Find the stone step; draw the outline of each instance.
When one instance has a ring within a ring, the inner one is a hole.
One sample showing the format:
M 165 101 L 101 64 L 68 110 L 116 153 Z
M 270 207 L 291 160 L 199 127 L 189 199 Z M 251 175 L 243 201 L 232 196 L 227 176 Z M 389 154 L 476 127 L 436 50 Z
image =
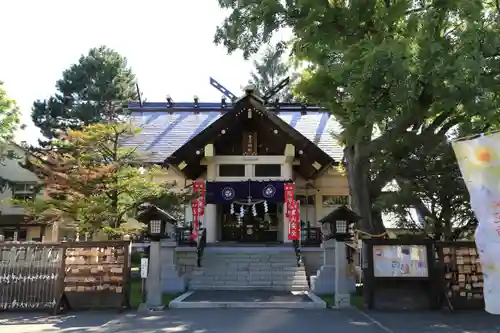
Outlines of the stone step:
M 188 288 L 191 290 L 264 290 L 287 291 L 305 291 L 309 288 L 305 286 L 296 286 L 292 287 L 282 286 L 231 286 L 223 285 L 219 286 L 207 285 L 198 285 L 198 286 Z
M 208 280 L 227 280 L 231 281 L 242 280 L 260 280 L 281 281 L 279 280 L 288 281 L 307 281 L 307 277 L 304 275 L 292 275 L 288 276 L 278 275 L 230 275 L 231 274 L 225 275 L 213 275 L 201 274 L 199 275 L 194 275 L 191 280 L 199 280 L 203 279 Z
M 230 261 L 228 262 L 235 261 L 256 261 L 275 262 L 292 261 L 296 261 L 296 257 L 294 256 L 280 257 L 274 258 L 276 257 L 238 257 L 229 257 L 209 256 L 203 256 L 202 259 L 204 260 L 225 261 Z
M 202 267 L 196 267 L 191 274 L 191 279 L 189 283 L 189 289 L 194 290 L 269 290 L 292 291 L 304 291 L 309 289 L 309 287 L 304 267 L 298 267 L 294 251 L 290 250 L 278 253 L 261 252 L 253 253 L 249 249 L 249 252 L 216 252 L 210 251 L 205 253 L 202 262 Z
M 201 267 L 198 268 L 208 267 L 220 269 L 224 270 L 253 269 L 259 270 L 266 269 L 277 269 L 294 270 L 303 268 L 296 265 L 296 263 L 292 264 L 273 264 L 271 265 L 267 263 L 256 263 L 248 264 L 242 263 L 231 265 L 226 265 L 219 263 L 210 263 L 202 262 Z
M 297 260 L 293 259 L 294 260 L 289 260 L 273 261 L 254 259 L 246 259 L 224 260 L 219 260 L 211 258 L 208 259 L 204 257 L 201 261 L 203 265 L 211 264 L 212 265 L 255 265 L 264 264 L 272 266 L 277 265 L 275 266 L 292 265 L 297 265 Z
M 202 272 L 213 275 L 213 274 L 218 275 L 228 275 L 233 274 L 237 275 L 260 274 L 267 274 L 284 275 L 305 274 L 305 272 L 300 270 L 286 269 L 217 269 L 211 268 L 204 270 L 194 270 L 193 273 L 196 274 Z
M 232 283 L 229 281 L 210 281 L 208 282 L 202 281 L 191 282 L 189 286 L 191 290 L 201 286 L 206 286 L 219 287 L 223 286 L 230 287 L 241 287 L 243 288 L 255 286 L 259 287 L 266 286 L 268 287 L 277 286 L 285 288 L 287 287 L 290 288 L 294 287 L 299 288 L 306 288 L 308 287 L 307 283 L 298 283 L 294 284 L 290 283 L 275 283 L 266 281 L 262 281 L 251 283 L 244 283 L 246 284 L 238 283 Z

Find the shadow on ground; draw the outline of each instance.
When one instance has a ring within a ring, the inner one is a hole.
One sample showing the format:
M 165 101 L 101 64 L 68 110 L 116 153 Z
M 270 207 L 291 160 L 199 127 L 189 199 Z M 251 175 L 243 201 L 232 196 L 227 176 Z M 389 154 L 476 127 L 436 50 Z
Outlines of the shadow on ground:
M 424 333 L 428 332 L 441 333 L 481 333 L 500 332 L 500 316 L 492 316 L 480 311 L 455 313 L 433 312 L 369 312 L 363 313 L 353 309 L 340 311 L 330 310 L 244 309 L 172 309 L 167 311 L 142 314 L 132 312 L 121 314 L 114 312 L 80 312 L 68 315 L 51 317 L 47 315 L 0 313 L 0 332 L 13 333 L 50 333 L 54 332 L 67 333 L 139 333 L 166 332 L 189 333 L 301 333 L 307 332 L 322 333 L 340 332 L 344 333 Z
M 483 311 L 457 311 L 452 313 L 435 311 L 431 312 L 425 312 L 421 311 L 415 312 L 383 312 L 372 311 L 364 312 L 385 328 L 387 333 L 393 332 L 418 333 L 432 332 L 439 333 L 481 333 L 500 332 L 500 316 L 491 315 Z
M 185 333 L 269 333 L 273 332 L 302 333 L 309 331 L 317 333 L 331 333 L 333 328 L 339 331 L 348 331 L 352 333 L 379 333 L 383 331 L 357 311 L 351 310 L 341 312 L 329 310 L 247 309 L 173 309 L 168 311 L 147 314 L 127 313 L 119 316 L 111 313 L 86 312 L 73 315 L 48 318 L 43 316 L 13 316 L 6 320 L 0 320 L 0 332 L 17 333 L 41 332 L 45 333 L 54 332 L 110 333 L 114 332 L 127 333 L 172 332 Z

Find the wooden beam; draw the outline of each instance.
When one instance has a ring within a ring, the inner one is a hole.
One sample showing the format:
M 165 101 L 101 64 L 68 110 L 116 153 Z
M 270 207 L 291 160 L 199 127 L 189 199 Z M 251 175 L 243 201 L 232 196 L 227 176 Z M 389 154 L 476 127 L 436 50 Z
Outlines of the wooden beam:
M 172 170 L 176 175 L 180 177 L 185 178 L 185 177 L 184 173 L 175 165 L 173 164 L 168 164 L 167 166 L 167 170 Z
M 215 153 L 214 144 L 207 144 L 206 146 L 205 144 L 204 153 L 205 159 L 209 162 L 212 160 L 215 155 Z
M 284 152 L 285 160 L 286 163 L 291 163 L 294 161 L 295 157 L 295 146 L 292 144 L 286 144 Z

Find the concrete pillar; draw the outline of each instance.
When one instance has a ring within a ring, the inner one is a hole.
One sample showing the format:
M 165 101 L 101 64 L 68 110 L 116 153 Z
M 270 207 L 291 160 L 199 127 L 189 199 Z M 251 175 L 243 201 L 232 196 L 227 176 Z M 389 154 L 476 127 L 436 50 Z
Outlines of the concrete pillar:
M 217 236 L 218 232 L 217 227 L 217 212 L 216 205 L 214 204 L 207 204 L 205 208 L 204 222 L 204 226 L 206 229 L 207 243 L 215 243 L 217 240 Z
M 148 308 L 157 308 L 162 306 L 161 270 L 160 249 L 160 242 L 156 241 L 151 241 L 150 244 L 148 275 L 146 283 L 147 292 L 146 303 Z
M 287 217 L 285 216 L 287 207 L 286 203 L 284 203 L 283 208 L 282 230 L 282 238 L 283 242 L 287 243 L 291 243 L 292 241 L 288 239 L 289 221 Z M 293 179 L 293 166 L 291 162 L 285 162 L 282 166 L 282 176 L 285 180 L 289 180 Z
M 348 276 L 347 251 L 345 242 L 336 242 L 335 245 L 335 306 L 340 308 L 343 307 L 350 307 L 350 293 L 351 289 L 348 284 L 349 281 Z

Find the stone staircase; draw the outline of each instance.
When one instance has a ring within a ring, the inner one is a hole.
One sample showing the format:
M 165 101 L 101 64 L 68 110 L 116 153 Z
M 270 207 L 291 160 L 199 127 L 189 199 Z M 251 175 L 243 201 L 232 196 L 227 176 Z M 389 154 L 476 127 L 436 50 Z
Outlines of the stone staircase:
M 305 291 L 309 289 L 305 270 L 303 266 L 297 267 L 296 257 L 292 248 L 226 248 L 206 247 L 202 262 L 202 267 L 197 267 L 192 273 L 189 285 L 189 290 L 265 290 L 288 291 Z

